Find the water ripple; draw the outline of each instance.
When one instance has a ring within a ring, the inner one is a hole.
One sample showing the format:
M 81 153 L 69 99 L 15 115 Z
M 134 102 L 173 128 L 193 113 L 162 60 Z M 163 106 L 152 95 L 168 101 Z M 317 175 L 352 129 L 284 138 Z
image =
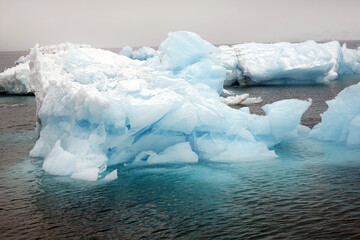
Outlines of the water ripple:
M 327 145 L 307 140 L 299 140 L 279 144 L 274 149 L 280 158 L 272 162 L 255 162 L 235 164 L 223 164 L 203 162 L 199 164 L 140 167 L 114 166 L 118 169 L 119 177 L 116 181 L 107 183 L 95 182 L 86 182 L 64 177 L 45 175 L 41 168 L 42 159 L 21 159 L 17 157 L 1 160 L 0 165 L 0 239 L 138 239 L 142 238 L 151 239 L 173 238 L 186 239 L 311 239 L 360 239 L 360 149 L 348 149 L 344 146 L 334 144 Z M 0 139 L 2 150 L 11 144 L 31 147 L 34 141 L 29 131 L 21 134 L 6 134 L 6 139 Z

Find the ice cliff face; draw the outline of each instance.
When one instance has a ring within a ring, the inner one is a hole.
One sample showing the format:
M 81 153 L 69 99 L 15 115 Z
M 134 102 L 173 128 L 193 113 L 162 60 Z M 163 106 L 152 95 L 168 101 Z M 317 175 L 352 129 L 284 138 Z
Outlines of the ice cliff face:
M 270 85 L 279 84 L 311 84 L 324 83 L 338 79 L 340 76 L 349 75 L 360 74 L 360 51 L 355 49 L 348 49 L 345 44 L 341 47 L 338 41 L 334 41 L 320 44 L 313 41 L 307 41 L 302 43 L 290 43 L 286 42 L 271 44 L 251 43 L 241 44 L 230 46 L 221 46 L 212 50 L 211 56 L 218 64 L 226 69 L 226 77 L 224 82 L 224 86 L 230 86 L 236 82 L 241 85 L 249 85 L 266 84 Z M 119 53 L 134 59 L 145 60 L 158 54 L 153 48 L 143 48 L 133 51 L 130 47 L 126 47 Z
M 27 56 L 23 56 L 19 58 L 16 62 L 16 66 L 12 68 L 6 69 L 4 72 L 0 73 L 0 93 L 19 95 L 29 94 L 33 93 L 29 86 L 30 75 L 29 60 L 30 56 L 28 54 Z M 57 45 L 52 45 L 40 47 L 39 50 L 43 55 L 48 56 L 46 55 L 60 54 L 66 51 L 70 48 L 88 48 L 88 45 L 80 44 L 62 43 Z
M 273 158 L 277 156 L 268 147 L 278 143 L 298 126 L 301 117 L 311 103 L 311 101 L 285 100 L 263 107 L 268 116 L 251 115 L 247 109 L 235 110 L 222 103 L 219 97 L 229 66 L 236 66 L 235 61 L 219 64 L 223 52 L 193 33 L 185 32 L 169 33 L 168 38 L 160 45 L 157 54 L 142 61 L 99 49 L 74 46 L 51 54 L 43 54 L 36 45 L 32 50 L 30 56 L 30 88 L 35 94 L 37 102 L 38 129 L 40 133 L 40 137 L 31 151 L 31 156 L 44 158 L 43 170 L 51 174 L 64 175 L 87 180 L 95 180 L 102 176 L 103 171 L 110 165 L 121 163 L 144 164 L 179 163 L 183 162 L 214 161 L 231 162 Z M 114 178 L 113 174 L 104 178 Z
M 285 42 L 281 43 L 269 44 L 252 43 L 235 45 L 232 48 L 236 51 L 239 61 L 239 66 L 243 73 L 244 79 L 239 80 L 240 84 L 281 84 L 304 83 L 321 83 L 338 79 L 339 76 L 344 75 L 360 74 L 360 50 L 347 49 L 345 44 L 342 48 L 337 41 L 320 44 L 313 41 L 292 44 Z M 245 81 L 250 79 L 250 83 Z
M 360 82 L 358 84 L 348 87 L 341 91 L 336 98 L 327 102 L 329 109 L 325 113 L 321 115 L 322 121 L 317 125 L 313 129 L 309 135 L 320 140 L 329 141 L 334 141 L 338 142 L 345 143 L 350 146 L 360 146 Z

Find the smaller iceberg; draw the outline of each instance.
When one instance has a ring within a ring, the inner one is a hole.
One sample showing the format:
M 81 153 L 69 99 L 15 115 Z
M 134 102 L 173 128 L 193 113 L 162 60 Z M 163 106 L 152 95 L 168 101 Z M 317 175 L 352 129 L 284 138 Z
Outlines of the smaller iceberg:
M 319 124 L 314 127 L 310 133 L 310 137 L 313 137 L 325 141 L 334 141 L 342 143 L 346 143 L 348 145 L 353 145 L 360 146 L 360 83 L 350 86 L 346 88 L 342 91 L 332 100 L 326 102 L 329 107 L 327 111 L 321 115 L 322 120 Z
M 11 95 L 30 95 L 34 94 L 30 87 L 29 80 L 30 82 L 30 69 L 29 65 L 30 57 L 29 55 L 25 56 L 21 56 L 18 60 L 15 61 L 16 66 L 5 70 L 4 72 L 0 73 L 0 93 L 3 93 Z M 89 48 L 89 45 L 81 44 L 73 44 L 68 42 L 66 43 L 60 43 L 62 44 L 43 46 L 38 49 L 44 55 L 48 55 L 61 54 L 65 52 L 71 48 Z
M 347 49 L 345 44 L 342 48 L 337 41 L 320 44 L 313 41 L 308 41 L 301 43 L 292 43 L 284 42 L 272 44 L 250 43 L 231 46 L 236 52 L 239 62 L 239 66 L 242 71 L 243 78 L 238 80 L 241 85 L 254 84 L 279 84 L 322 83 L 335 80 L 342 75 L 360 74 L 360 51 L 353 49 Z
M 7 69 L 4 72 L 0 73 L 0 93 L 4 93 L 14 95 L 25 95 L 30 94 L 32 93 L 29 86 L 29 81 L 30 75 L 29 77 L 30 71 L 28 63 L 29 62 L 24 62 L 26 63 L 20 63 L 15 67 Z

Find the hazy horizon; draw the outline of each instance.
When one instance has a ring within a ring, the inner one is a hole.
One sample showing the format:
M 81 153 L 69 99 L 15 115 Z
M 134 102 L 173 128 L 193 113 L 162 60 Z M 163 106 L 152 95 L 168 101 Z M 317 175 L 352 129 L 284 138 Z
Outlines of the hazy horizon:
M 311 39 L 316 41 L 333 40 L 360 40 L 360 29 L 357 25 L 360 21 L 360 1 L 352 0 L 337 1 L 333 0 L 302 1 L 288 0 L 275 0 L 271 1 L 261 0 L 224 0 L 192 1 L 156 0 L 152 1 L 140 0 L 127 1 L 105 0 L 101 1 L 91 0 L 65 0 L 61 1 L 51 0 L 0 0 L 0 51 L 9 51 L 26 50 L 30 48 L 36 43 L 43 45 L 57 44 L 62 42 L 85 43 L 94 47 L 109 48 L 118 48 L 128 45 L 135 47 L 148 46 L 158 46 L 166 37 L 167 33 L 182 30 L 195 32 L 208 41 L 214 44 L 232 44 L 246 42 L 273 42 L 286 41 L 297 42 Z

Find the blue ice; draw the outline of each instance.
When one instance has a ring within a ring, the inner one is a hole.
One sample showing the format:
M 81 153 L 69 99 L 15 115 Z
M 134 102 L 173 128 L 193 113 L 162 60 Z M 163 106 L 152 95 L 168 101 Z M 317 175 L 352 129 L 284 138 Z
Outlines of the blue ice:
M 327 111 L 321 115 L 322 120 L 319 124 L 314 127 L 309 136 L 325 141 L 333 141 L 337 142 L 344 143 L 350 146 L 360 146 L 360 83 L 346 88 L 337 95 L 336 98 L 326 102 L 329 107 Z
M 340 76 L 347 75 L 360 74 L 360 51 L 353 49 L 347 49 L 345 45 L 341 47 L 338 41 L 334 41 L 321 44 L 314 41 L 308 41 L 301 43 L 292 43 L 284 42 L 272 44 L 251 43 L 234 45 L 233 48 L 236 52 L 239 60 L 239 67 L 242 71 L 245 78 L 239 81 L 242 84 L 248 84 L 243 80 L 250 79 L 253 84 L 276 84 L 309 83 L 322 83 L 335 80 Z
M 216 47 L 204 40 L 195 33 L 186 32 L 164 40 L 157 51 L 150 47 L 144 47 L 134 50 L 128 46 L 124 47 L 119 54 L 134 60 L 138 60 L 152 68 L 158 65 L 161 60 L 163 69 L 167 69 L 176 74 L 191 75 L 196 75 L 195 71 L 202 71 L 207 68 L 200 65 L 212 64 L 213 73 L 225 75 L 225 79 L 221 82 L 225 86 L 230 86 L 236 83 L 243 85 L 260 84 L 264 85 L 281 84 L 313 84 L 324 83 L 335 80 L 344 75 L 360 74 L 360 49 L 348 49 L 344 43 L 343 47 L 336 41 L 325 43 L 317 43 L 313 41 L 308 41 L 301 43 L 292 43 L 284 42 L 272 44 L 252 43 L 239 44 L 231 46 L 222 46 Z M 18 66 L 5 70 L 0 76 L 0 92 L 5 92 L 9 94 L 27 94 L 32 92 L 29 86 L 29 56 L 25 56 L 16 61 Z M 73 48 L 88 48 L 90 46 L 66 43 L 40 47 L 40 52 L 45 55 L 50 55 Z M 90 77 L 101 78 L 100 74 L 112 74 L 110 70 L 105 73 L 104 71 L 95 76 L 92 72 L 82 73 L 85 80 Z M 199 67 L 184 69 L 189 65 L 197 63 Z M 172 47 L 178 51 L 169 51 L 168 47 Z M 220 85 L 220 82 L 210 84 Z M 218 91 L 222 86 L 217 86 Z M 203 74 L 199 72 L 198 77 Z M 193 72 L 188 74 L 188 70 Z
M 235 64 L 229 59 L 226 64 L 218 64 L 224 58 L 219 50 L 196 34 L 187 32 L 169 33 L 167 39 L 161 44 L 157 53 L 152 57 L 141 61 L 100 49 L 74 46 L 53 54 L 43 54 L 36 45 L 30 53 L 30 88 L 36 94 L 39 138 L 30 153 L 31 156 L 44 158 L 43 169 L 50 174 L 61 175 L 92 181 L 96 180 L 103 176 L 107 166 L 122 163 L 133 164 L 194 163 L 201 161 L 232 162 L 272 159 L 276 157 L 276 153 L 268 148 L 280 142 L 289 134 L 296 130 L 302 116 L 312 101 L 284 100 L 265 106 L 266 116 L 253 115 L 244 109 L 238 110 L 229 107 L 220 101 L 219 94 L 227 74 L 227 67 Z M 106 179 L 113 179 L 116 173 L 112 172 Z

